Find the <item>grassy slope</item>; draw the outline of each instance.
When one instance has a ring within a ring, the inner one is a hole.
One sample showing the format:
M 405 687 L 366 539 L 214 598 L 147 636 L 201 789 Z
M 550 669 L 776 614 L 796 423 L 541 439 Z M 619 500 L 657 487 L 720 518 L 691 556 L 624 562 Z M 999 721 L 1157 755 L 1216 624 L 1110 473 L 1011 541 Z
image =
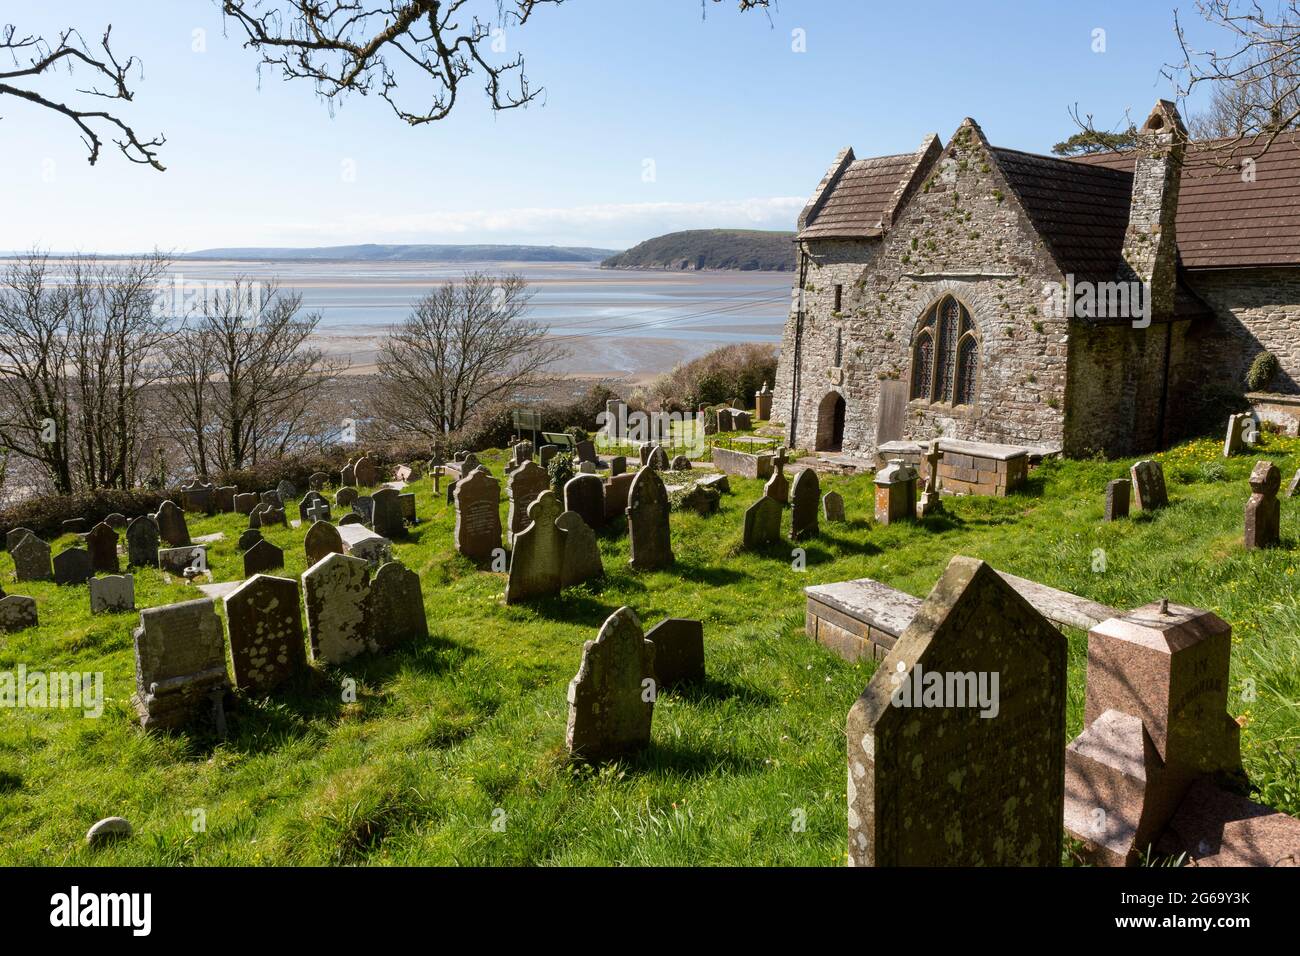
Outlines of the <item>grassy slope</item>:
M 1123 474 L 1126 463 L 1054 463 L 1034 474 L 1027 492 L 1007 499 L 950 499 L 947 514 L 920 527 L 872 527 L 870 479 L 826 479 L 846 496 L 850 524 L 830 527 L 808 547 L 808 571 L 792 571 L 787 548 L 760 555 L 739 552 L 742 511 L 761 491 L 758 481 L 737 480 L 717 516 L 673 515 L 676 569 L 647 575 L 629 573 L 625 537 L 601 540 L 608 580 L 527 608 L 502 605 L 503 576 L 477 571 L 452 550 L 452 514 L 426 481 L 415 484 L 422 522 L 397 555 L 420 573 L 433 637 L 426 645 L 309 674 L 301 686 L 231 714 L 231 738 L 225 743 L 143 735 L 131 710 L 133 613 L 90 618 L 86 590 L 36 583 L 9 588 L 37 597 L 41 627 L 0 638 L 0 669 L 104 670 L 109 704 L 100 721 L 64 712 L 8 711 L 0 715 L 0 863 L 221 864 L 225 863 L 596 864 L 840 864 L 845 840 L 843 721 L 875 665 L 844 663 L 802 636 L 804 585 L 869 575 L 924 596 L 954 552 L 980 556 L 998 567 L 1125 608 L 1159 598 L 1215 609 L 1234 625 L 1232 713 L 1249 718 L 1243 738 L 1248 770 L 1269 803 L 1300 815 L 1295 756 L 1300 739 L 1300 606 L 1295 591 L 1300 502 L 1284 502 L 1283 533 L 1289 550 L 1247 554 L 1240 545 L 1245 481 L 1255 455 L 1226 462 L 1226 480 L 1178 481 L 1217 461 L 1217 443 L 1203 440 L 1163 455 L 1174 505 L 1165 513 L 1110 525 L 1100 522 L 1103 482 Z M 635 759 L 594 772 L 569 766 L 564 756 L 565 688 L 605 615 L 623 603 L 634 605 L 648 626 L 668 614 L 704 619 L 709 683 L 688 693 L 662 693 L 655 711 L 653 747 Z M 226 532 L 210 556 L 218 581 L 241 576 L 234 540 L 244 519 L 230 515 L 191 521 L 191 533 Z M 136 826 L 136 838 L 92 855 L 81 840 L 90 822 L 120 813 Z M 1069 734 L 1077 734 L 1082 722 L 1085 635 L 1071 632 Z M 193 596 L 183 584 L 164 585 L 159 572 L 135 571 L 141 607 Z M 300 530 L 282 528 L 268 536 L 287 551 L 289 576 L 304 571 Z M 1290 475 L 1300 463 L 1300 441 L 1272 439 L 1268 453 Z M 356 703 L 342 703 L 340 683 L 350 675 L 360 685 Z M 1108 570 L 1092 573 L 1092 552 L 1106 550 Z M 1258 699 L 1242 701 L 1238 688 L 1254 679 Z M 193 832 L 195 809 L 206 814 L 206 832 Z M 491 827 L 497 808 L 505 812 L 503 831 Z M 484 456 L 499 475 L 502 455 Z M 807 829 L 791 827 L 801 809 Z

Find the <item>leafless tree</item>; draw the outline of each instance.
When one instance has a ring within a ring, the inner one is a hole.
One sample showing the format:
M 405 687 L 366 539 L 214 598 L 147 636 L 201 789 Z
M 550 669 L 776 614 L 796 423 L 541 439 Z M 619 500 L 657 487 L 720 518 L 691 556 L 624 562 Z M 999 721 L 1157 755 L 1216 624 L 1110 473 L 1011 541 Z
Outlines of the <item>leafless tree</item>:
M 378 357 L 377 413 L 392 429 L 436 441 L 463 428 L 474 414 L 556 378 L 551 367 L 567 353 L 548 333 L 549 327 L 526 319 L 531 294 L 525 281 L 519 274 L 498 278 L 478 272 L 465 275 L 460 283 L 449 282 L 421 297 L 410 316 L 381 344 Z
M 0 30 L 0 55 L 6 55 L 11 64 L 10 69 L 0 69 L 0 96 L 14 97 L 66 116 L 77 128 L 88 151 L 88 159 L 91 166 L 99 160 L 102 146 L 101 130 L 107 128 L 112 141 L 128 160 L 164 171 L 156 150 L 166 142 L 162 135 L 146 140 L 116 114 L 105 109 L 88 109 L 61 102 L 47 91 L 51 78 L 63 69 L 71 76 L 79 69 L 91 73 L 93 85 L 75 90 L 84 97 L 129 102 L 135 97 L 128 85 L 132 73 L 139 73 L 139 62 L 134 56 L 120 62 L 110 46 L 111 25 L 104 30 L 97 50 L 88 44 L 77 30 L 70 28 L 60 32 L 52 42 L 39 35 L 20 34 L 14 24 L 6 24 Z M 46 90 L 33 89 L 33 84 L 45 84 Z
M 259 459 L 297 449 L 313 422 L 312 400 L 347 368 L 344 362 L 329 358 L 310 342 L 322 317 L 317 313 L 301 314 L 301 294 L 282 292 L 274 281 L 265 285 L 241 276 L 227 286 L 205 295 L 195 315 L 187 318 L 174 347 L 169 349 L 165 394 L 176 411 L 174 435 L 197 472 L 203 474 L 214 468 L 233 471 L 256 463 Z

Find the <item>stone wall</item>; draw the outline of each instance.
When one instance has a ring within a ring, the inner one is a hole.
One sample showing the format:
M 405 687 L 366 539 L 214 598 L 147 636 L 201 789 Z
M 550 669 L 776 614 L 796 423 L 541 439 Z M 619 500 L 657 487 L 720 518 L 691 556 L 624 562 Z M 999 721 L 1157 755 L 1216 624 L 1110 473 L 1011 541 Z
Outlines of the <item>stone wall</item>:
M 1216 381 L 1241 393 L 1247 392 L 1246 374 L 1252 361 L 1262 351 L 1271 351 L 1279 361 L 1280 373 L 1266 390 L 1286 394 L 1300 394 L 1300 269 L 1250 269 L 1191 272 L 1186 280 L 1202 299 L 1213 308 L 1220 322 L 1207 358 L 1211 359 L 1206 370 Z

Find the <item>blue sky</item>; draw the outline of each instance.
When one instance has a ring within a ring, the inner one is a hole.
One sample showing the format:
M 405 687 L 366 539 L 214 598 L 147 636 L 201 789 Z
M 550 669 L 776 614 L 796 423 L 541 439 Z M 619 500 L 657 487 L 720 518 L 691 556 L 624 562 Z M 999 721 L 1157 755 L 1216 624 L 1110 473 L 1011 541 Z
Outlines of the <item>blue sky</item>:
M 0 23 L 15 22 L 22 32 L 46 32 L 74 24 L 92 39 L 111 21 L 116 52 L 140 56 L 144 72 L 124 113 L 142 134 L 166 133 L 165 174 L 128 163 L 110 147 L 94 168 L 67 120 L 0 96 L 0 248 L 116 252 L 240 245 L 298 246 L 369 242 L 511 242 L 622 247 L 672 229 L 709 227 L 788 228 L 838 149 L 851 144 L 859 155 L 912 151 L 933 130 L 946 141 L 965 115 L 974 116 L 994 144 L 1042 152 L 1075 130 L 1067 110 L 1076 103 L 1106 125 L 1144 116 L 1156 98 L 1172 92 L 1159 69 L 1177 58 L 1172 5 L 1161 1 L 880 3 L 873 0 L 781 0 L 771 14 L 738 12 L 730 0 L 701 12 L 699 0 L 570 0 L 558 8 L 539 8 L 525 27 L 506 32 L 507 50 L 524 52 L 532 84 L 546 88 L 544 105 L 492 114 L 478 84 L 466 88 L 450 120 L 409 129 L 377 97 L 347 99 L 333 117 L 306 82 L 285 83 L 240 45 L 233 24 L 227 36 L 214 0 L 69 0 L 39 5 L 0 0 Z M 1187 1 L 1181 15 L 1207 43 L 1210 36 Z M 1105 30 L 1105 53 L 1093 52 L 1095 29 Z M 803 30 L 806 51 L 792 50 L 795 30 Z M 194 51 L 196 31 L 204 31 L 204 51 Z M 417 79 L 405 96 L 418 99 Z

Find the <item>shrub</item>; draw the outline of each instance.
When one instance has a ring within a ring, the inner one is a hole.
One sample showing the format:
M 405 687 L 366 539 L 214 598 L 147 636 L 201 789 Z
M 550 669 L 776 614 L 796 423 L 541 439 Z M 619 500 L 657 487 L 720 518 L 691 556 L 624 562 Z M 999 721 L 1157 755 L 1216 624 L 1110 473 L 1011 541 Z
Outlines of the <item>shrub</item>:
M 575 474 L 573 454 L 564 450 L 555 454 L 551 459 L 548 465 L 548 474 L 552 490 L 562 499 L 564 486 Z
M 1279 370 L 1279 363 L 1275 355 L 1268 351 L 1262 351 L 1254 358 L 1247 373 L 1246 381 L 1249 391 L 1262 391 L 1266 390 Z
M 775 383 L 777 351 L 773 345 L 737 344 L 716 349 L 659 377 L 647 386 L 643 396 L 645 403 L 669 412 L 692 411 L 700 405 L 721 405 L 737 401 L 745 407 L 751 407 L 753 395 L 765 381 L 771 388 Z

